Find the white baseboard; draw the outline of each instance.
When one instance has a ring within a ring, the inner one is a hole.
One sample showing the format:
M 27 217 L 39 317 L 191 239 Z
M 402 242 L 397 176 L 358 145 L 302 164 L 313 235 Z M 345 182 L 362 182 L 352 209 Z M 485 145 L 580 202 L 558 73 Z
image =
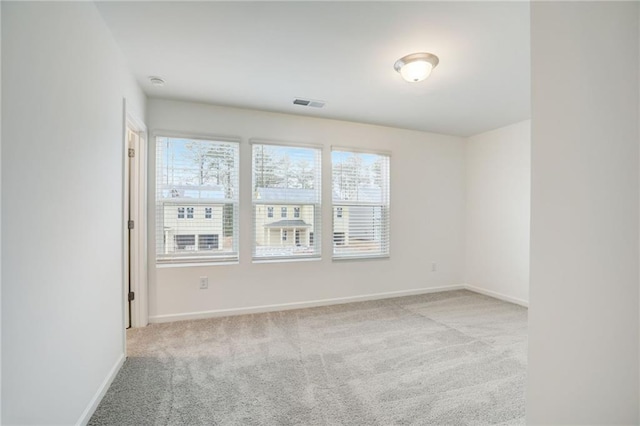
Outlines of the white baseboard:
M 529 308 L 529 302 L 525 300 L 509 296 L 496 292 L 484 289 L 467 284 L 464 284 L 462 287 L 470 291 L 489 296 L 498 299 L 519 305 Z
M 331 305 L 374 300 L 439 292 L 464 289 L 466 285 L 450 285 L 445 286 L 396 291 L 338 298 L 325 299 L 310 301 L 258 306 L 242 308 L 225 309 L 177 314 L 158 315 L 149 317 L 149 323 L 161 323 L 185 320 L 203 319 L 208 318 L 238 315 L 279 311 Z
M 117 361 L 105 378 L 103 382 L 85 410 L 80 417 L 76 425 L 79 426 L 83 426 L 87 425 L 102 399 L 125 361 L 125 355 L 121 354 Z

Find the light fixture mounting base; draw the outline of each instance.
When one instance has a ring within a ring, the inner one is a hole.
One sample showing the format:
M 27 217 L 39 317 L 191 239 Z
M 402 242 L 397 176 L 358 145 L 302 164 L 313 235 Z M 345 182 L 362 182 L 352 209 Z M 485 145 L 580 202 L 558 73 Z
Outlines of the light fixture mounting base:
M 399 73 L 403 66 L 409 63 L 416 61 L 425 61 L 430 63 L 434 69 L 439 63 L 439 58 L 435 55 L 430 53 L 424 52 L 420 52 L 407 55 L 397 60 L 394 65 L 394 69 Z

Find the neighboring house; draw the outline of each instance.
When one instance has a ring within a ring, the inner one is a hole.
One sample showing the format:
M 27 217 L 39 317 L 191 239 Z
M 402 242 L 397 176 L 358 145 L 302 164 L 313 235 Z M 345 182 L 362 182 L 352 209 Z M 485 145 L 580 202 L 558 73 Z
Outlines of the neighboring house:
M 381 227 L 386 226 L 385 216 L 388 212 L 383 203 L 383 192 L 380 187 L 357 187 L 357 193 L 351 195 L 348 200 L 338 201 L 341 197 L 339 193 L 334 193 L 333 221 L 334 225 L 333 243 L 338 250 L 343 249 L 348 250 L 356 248 L 360 251 L 365 251 L 376 248 L 385 232 Z
M 349 228 L 350 206 L 335 206 L 333 209 L 333 241 L 334 245 L 339 246 L 343 246 L 348 244 L 349 238 Z
M 225 195 L 222 187 L 214 186 L 179 186 L 173 185 L 162 189 L 162 198 L 158 200 L 158 218 L 163 220 L 163 237 L 164 255 L 179 252 L 188 252 L 222 250 L 226 247 L 224 237 L 224 219 L 223 221 Z
M 256 210 L 256 246 L 272 246 L 276 245 L 285 246 L 309 246 L 313 245 L 314 232 L 314 205 L 257 205 Z
M 315 227 L 316 207 L 320 207 L 317 201 L 320 197 L 316 190 L 312 189 L 290 188 L 257 188 L 255 198 L 255 242 L 257 251 L 266 251 L 270 247 L 287 248 L 291 251 L 301 251 L 314 246 L 315 240 Z
M 224 210 L 225 198 L 224 189 L 220 186 L 210 186 L 168 185 L 162 189 L 162 198 L 158 200 L 158 219 L 163 221 L 163 233 L 162 238 L 164 254 L 219 250 L 227 249 L 224 238 Z M 256 192 L 255 211 L 255 242 L 257 251 L 282 250 L 293 252 L 300 252 L 313 248 L 315 241 L 315 221 L 318 196 L 315 189 L 285 188 L 258 188 Z M 333 244 L 338 247 L 346 248 L 358 246 L 364 249 L 366 245 L 379 240 L 381 234 L 380 225 L 386 222 L 380 218 L 387 213 L 381 209 L 381 192 L 379 188 L 360 188 L 354 201 L 334 202 L 333 213 Z M 334 193 L 334 199 L 340 198 Z

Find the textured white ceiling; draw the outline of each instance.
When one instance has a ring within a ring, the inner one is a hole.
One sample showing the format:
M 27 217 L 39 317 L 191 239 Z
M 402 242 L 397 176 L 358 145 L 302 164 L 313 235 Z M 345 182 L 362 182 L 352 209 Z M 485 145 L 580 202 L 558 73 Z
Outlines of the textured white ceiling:
M 104 2 L 97 5 L 126 57 L 143 90 L 150 96 L 346 120 L 456 135 L 468 136 L 530 118 L 529 2 Z M 427 80 L 419 83 L 406 83 L 393 68 L 394 62 L 403 55 L 421 51 L 431 52 L 440 57 L 440 63 Z M 323 110 L 292 105 L 295 96 L 327 101 Z M 148 80 L 149 75 L 159 75 L 167 81 L 164 88 L 153 87 Z

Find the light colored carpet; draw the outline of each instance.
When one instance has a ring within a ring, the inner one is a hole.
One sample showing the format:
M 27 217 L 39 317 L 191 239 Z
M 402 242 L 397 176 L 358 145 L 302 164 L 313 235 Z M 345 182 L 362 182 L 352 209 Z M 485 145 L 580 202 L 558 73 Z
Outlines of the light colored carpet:
M 467 291 L 452 291 L 424 295 L 289 311 L 153 325 L 127 332 L 129 356 L 91 420 L 90 425 L 405 425 L 524 424 L 527 332 L 527 309 Z

